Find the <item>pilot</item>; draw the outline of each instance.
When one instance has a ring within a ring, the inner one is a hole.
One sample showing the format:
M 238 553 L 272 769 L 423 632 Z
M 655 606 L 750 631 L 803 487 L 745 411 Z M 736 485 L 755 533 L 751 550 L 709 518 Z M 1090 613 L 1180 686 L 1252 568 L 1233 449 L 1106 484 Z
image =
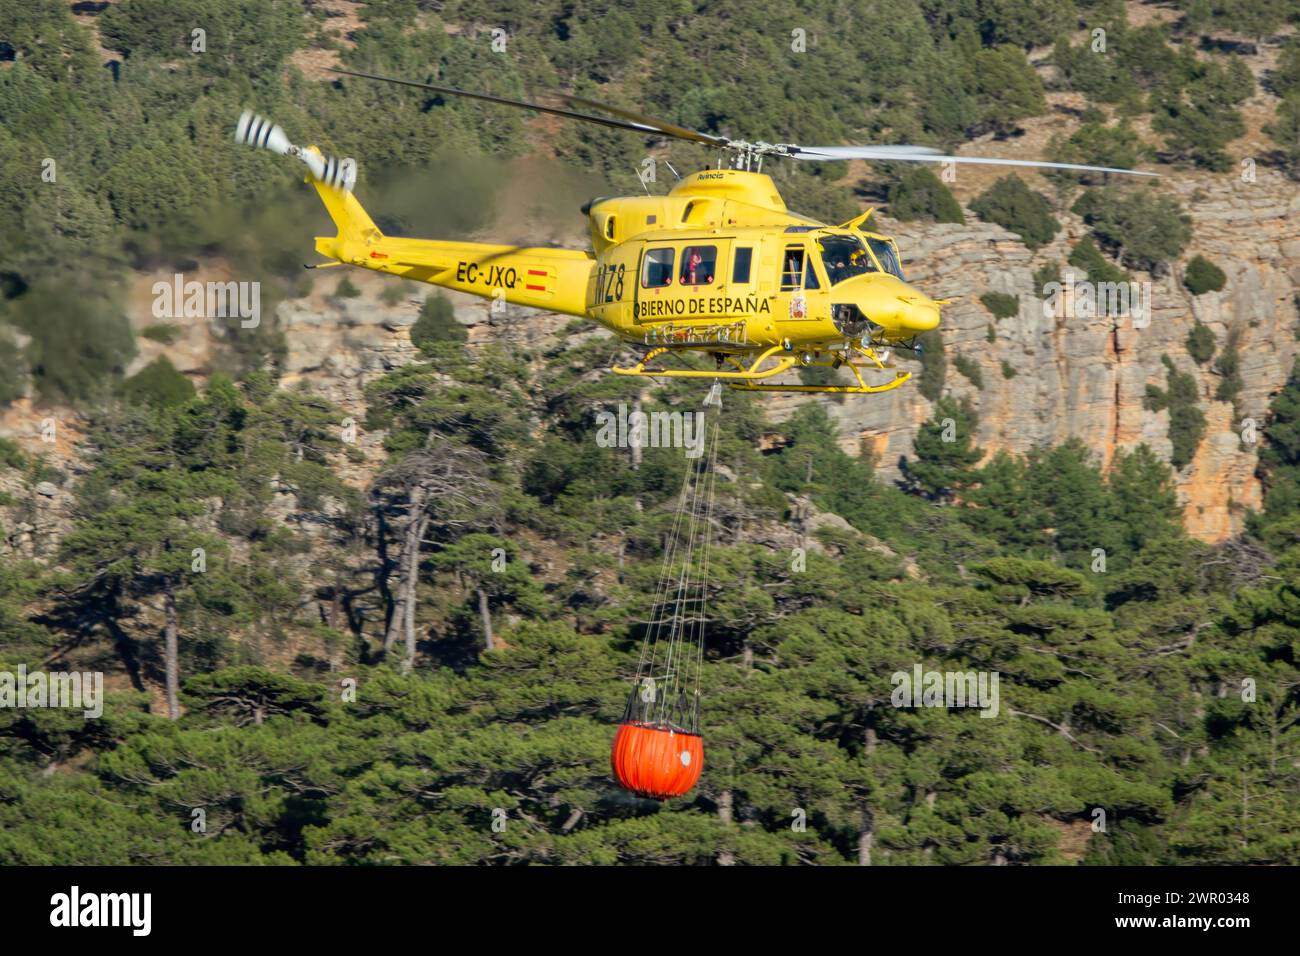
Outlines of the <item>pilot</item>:
M 849 274 L 842 252 L 837 252 L 833 261 L 824 258 L 823 260 L 826 267 L 828 275 L 832 284 L 837 284 Z
M 846 271 L 846 276 L 856 276 L 872 270 L 871 264 L 864 249 L 858 248 L 852 251 L 849 256 L 848 268 Z

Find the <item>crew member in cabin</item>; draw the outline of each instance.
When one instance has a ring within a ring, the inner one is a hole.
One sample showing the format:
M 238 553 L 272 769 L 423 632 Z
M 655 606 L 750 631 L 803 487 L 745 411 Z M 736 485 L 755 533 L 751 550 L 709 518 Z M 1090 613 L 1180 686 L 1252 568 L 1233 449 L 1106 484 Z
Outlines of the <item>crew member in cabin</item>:
M 692 249 L 688 262 L 688 267 L 687 272 L 689 284 L 694 285 L 700 284 L 700 280 L 698 276 L 698 271 L 703 259 L 698 249 Z

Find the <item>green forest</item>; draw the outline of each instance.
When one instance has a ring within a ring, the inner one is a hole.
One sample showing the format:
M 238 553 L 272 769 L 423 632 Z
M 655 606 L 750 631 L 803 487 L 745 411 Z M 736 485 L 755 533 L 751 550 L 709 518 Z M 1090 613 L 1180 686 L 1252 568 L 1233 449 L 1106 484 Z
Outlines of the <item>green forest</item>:
M 1183 531 L 1172 469 L 1144 445 L 1103 464 L 1078 440 L 1020 457 L 976 446 L 974 408 L 945 394 L 943 348 L 929 351 L 919 389 L 937 403 L 896 483 L 879 476 L 869 456 L 847 454 L 824 405 L 809 403 L 776 426 L 758 397 L 724 394 L 703 690 L 704 776 L 688 796 L 662 803 L 632 797 L 610 779 L 609 746 L 628 693 L 687 461 L 679 449 L 603 449 L 593 439 L 597 411 L 642 400 L 647 410 L 698 410 L 701 389 L 667 384 L 650 391 L 606 375 L 623 346 L 576 321 L 561 342 L 519 355 L 493 345 L 470 348 L 445 299 L 430 295 L 411 334 L 419 357 L 367 385 L 365 430 L 384 433 L 384 465 L 362 488 L 340 408 L 306 389 L 282 387 L 284 342 L 272 316 L 276 302 L 304 295 L 301 264 L 320 214 L 285 163 L 232 144 L 233 119 L 249 104 L 330 151 L 362 158 L 367 184 L 396 196 L 422 170 L 447 176 L 387 227 L 414 234 L 468 233 L 486 220 L 462 194 L 500 185 L 500 162 L 538 149 L 541 132 L 521 113 L 303 74 L 294 55 L 332 52 L 347 67 L 523 97 L 552 88 L 595 97 L 703 130 L 790 143 L 913 142 L 950 148 L 1047 112 L 1039 63 L 1091 105 L 1047 159 L 1233 173 L 1244 102 L 1262 91 L 1233 46 L 1295 35 L 1297 0 L 1176 0 L 1177 19 L 1134 25 L 1116 0 L 810 0 L 794 4 L 552 0 L 383 0 L 353 5 L 277 0 L 119 0 L 87 14 L 52 0 L 0 0 L 0 406 L 32 396 L 38 409 L 72 408 L 84 434 L 74 470 L 0 437 L 0 496 L 0 669 L 104 671 L 110 688 L 100 719 L 54 708 L 0 708 L 0 864 L 852 864 L 1284 864 L 1300 857 L 1300 367 L 1273 399 L 1257 459 L 1266 497 L 1240 537 L 1210 547 Z M 1032 249 L 1055 236 L 1068 209 L 1090 230 L 1069 261 L 1096 277 L 1171 270 L 1191 229 L 1176 200 L 1144 186 L 1056 176 L 1047 192 L 1004 178 L 964 210 L 935 175 L 884 168 L 881 187 L 896 218 L 959 223 L 967 214 L 1004 225 Z M 221 363 L 198 387 L 163 359 L 127 377 L 137 346 L 127 316 L 127 275 L 215 255 L 264 285 L 262 326 L 227 336 Z M 1000 673 L 1002 712 L 892 706 L 891 674 L 914 669 Z M 544 145 L 561 161 L 631 193 L 645 140 L 562 125 Z M 1265 162 L 1300 179 L 1300 42 L 1288 38 L 1262 88 L 1272 111 Z M 839 222 L 865 206 L 838 163 L 774 172 L 791 206 Z M 1188 461 L 1205 425 L 1173 364 L 1147 401 L 1169 409 L 1175 468 Z M 37 524 L 49 484 L 72 498 L 67 530 L 29 559 L 4 548 L 9 523 Z M 1223 271 L 1204 258 L 1178 280 L 1197 290 L 1223 285 Z M 708 157 L 680 144 L 659 153 L 689 168 Z M 1112 55 L 1091 55 L 1093 30 L 1104 29 Z M 340 39 L 340 5 L 360 18 Z M 807 54 L 791 50 L 792 30 L 806 30 Z

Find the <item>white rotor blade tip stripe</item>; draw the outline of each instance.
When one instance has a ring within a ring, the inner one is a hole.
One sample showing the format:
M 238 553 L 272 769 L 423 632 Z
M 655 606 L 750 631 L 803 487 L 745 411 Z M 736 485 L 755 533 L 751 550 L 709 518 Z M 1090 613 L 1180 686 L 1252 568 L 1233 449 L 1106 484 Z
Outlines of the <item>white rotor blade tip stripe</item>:
M 902 144 L 890 144 L 886 145 L 860 146 L 828 146 L 794 147 L 800 152 L 819 154 L 817 158 L 841 157 L 846 159 L 859 158 L 864 150 L 882 154 L 893 155 L 898 154 L 918 156 L 927 155 L 939 155 L 942 150 L 932 147 Z
M 839 160 L 852 158 L 903 161 L 944 163 L 948 162 L 981 165 L 996 165 L 1112 173 L 1137 176 L 1158 177 L 1157 173 L 1128 169 L 1042 161 L 946 155 L 935 153 L 913 153 L 892 151 L 886 152 L 880 147 L 825 147 L 811 148 L 799 147 L 793 158 L 815 161 Z

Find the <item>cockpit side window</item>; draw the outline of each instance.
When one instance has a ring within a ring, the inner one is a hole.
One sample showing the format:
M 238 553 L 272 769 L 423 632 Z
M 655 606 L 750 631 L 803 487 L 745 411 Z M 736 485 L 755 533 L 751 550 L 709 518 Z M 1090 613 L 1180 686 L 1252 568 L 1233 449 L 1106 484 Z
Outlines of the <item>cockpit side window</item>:
M 807 256 L 804 282 L 804 288 L 810 290 L 820 289 L 820 284 L 815 270 L 813 256 Z
M 904 278 L 899 260 L 892 244 L 882 239 L 868 238 L 867 241 L 872 251 L 880 263 L 884 270 L 900 279 Z

